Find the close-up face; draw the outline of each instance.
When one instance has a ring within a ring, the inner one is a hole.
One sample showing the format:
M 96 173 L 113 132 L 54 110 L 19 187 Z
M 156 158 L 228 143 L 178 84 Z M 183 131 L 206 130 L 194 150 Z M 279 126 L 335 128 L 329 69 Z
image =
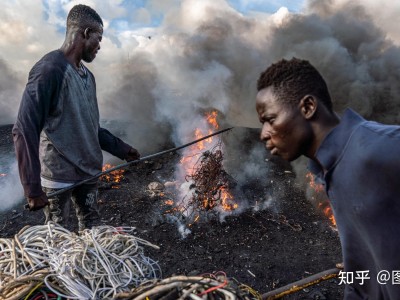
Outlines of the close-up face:
M 87 35 L 86 33 L 85 46 L 83 51 L 82 60 L 89 63 L 92 62 L 95 58 L 97 54 L 97 53 L 100 49 L 100 43 L 102 39 L 103 32 L 103 28 L 99 25 L 98 27 L 93 29 L 89 29 Z
M 311 141 L 312 133 L 311 128 L 308 122 L 302 114 L 299 108 L 288 104 L 278 100 L 274 93 L 272 88 L 268 87 L 258 92 L 256 100 L 256 108 L 261 124 L 262 122 L 261 140 L 265 142 L 266 148 L 270 151 L 272 155 L 277 155 L 288 161 L 296 160 L 300 155 L 305 154 L 308 147 Z

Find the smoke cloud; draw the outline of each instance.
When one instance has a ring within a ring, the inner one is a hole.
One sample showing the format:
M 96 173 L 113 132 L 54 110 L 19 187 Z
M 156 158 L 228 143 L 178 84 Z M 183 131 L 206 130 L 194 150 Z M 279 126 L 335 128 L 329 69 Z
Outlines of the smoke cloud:
M 16 162 L 14 162 L 6 168 L 1 167 L 0 172 L 6 172 L 1 174 L 0 179 L 0 212 L 4 211 L 21 204 L 24 195 L 23 191 L 18 174 L 18 167 Z M 10 158 L 10 156 L 7 157 Z
M 101 98 L 102 110 L 107 117 L 128 120 L 133 124 L 129 129 L 129 138 L 142 149 L 159 147 L 170 137 L 176 143 L 186 142 L 190 137 L 196 125 L 195 119 L 208 109 L 218 109 L 226 122 L 235 126 L 259 127 L 254 109 L 255 87 L 258 76 L 267 66 L 279 59 L 297 57 L 310 60 L 321 72 L 326 79 L 332 95 L 335 109 L 340 113 L 347 107 L 351 107 L 368 118 L 387 123 L 400 123 L 400 117 L 397 112 L 400 104 L 399 81 L 400 53 L 398 47 L 377 24 L 366 8 L 356 3 L 348 4 L 331 1 L 310 1 L 302 13 L 295 14 L 283 9 L 272 15 L 264 14 L 245 16 L 236 11 L 224 1 L 200 1 L 187 0 L 182 2 L 181 6 L 166 12 L 164 21 L 151 36 L 136 38 L 137 46 L 130 52 L 129 59 L 122 60 L 114 70 L 118 70 L 114 87 Z M 153 147 L 149 145 L 154 141 L 159 142 Z
M 14 121 L 16 113 L 15 107 L 15 103 L 14 99 L 18 98 L 22 94 L 21 91 L 22 83 L 18 79 L 15 73 L 9 67 L 4 60 L 0 59 L 0 119 L 0 123 L 4 124 L 11 123 Z
M 88 1 L 105 19 L 105 36 L 98 59 L 88 67 L 95 73 L 98 84 L 99 100 L 103 119 L 122 120 L 132 124 L 128 135 L 130 140 L 142 146 L 146 144 L 144 132 L 153 134 L 155 140 L 165 140 L 170 130 L 179 132 L 178 127 L 187 127 L 186 122 L 201 109 L 214 108 L 220 110 L 231 125 L 253 127 L 258 126 L 254 111 L 255 83 L 260 73 L 269 65 L 279 59 L 294 56 L 310 60 L 326 78 L 337 110 L 341 111 L 346 107 L 352 107 L 368 118 L 390 123 L 399 123 L 399 117 L 396 111 L 400 103 L 398 87 L 399 49 L 396 43 L 396 31 L 390 20 L 381 18 L 392 14 L 400 7 L 381 8 L 371 14 L 377 7 L 374 1 L 353 2 L 349 4 L 345 1 L 309 1 L 301 13 L 290 13 L 284 7 L 274 14 L 256 13 L 244 15 L 235 10 L 225 1 L 169 1 L 168 6 L 154 0 L 139 11 L 132 12 L 108 1 Z M 15 116 L 23 86 L 30 67 L 43 55 L 61 45 L 64 33 L 65 16 L 75 2 L 52 1 L 46 5 L 11 4 L 7 2 L 1 13 L 2 21 L 0 28 L 3 37 L 0 46 L 3 54 L 7 59 L 8 67 L 1 63 L 2 74 L 0 83 L 11 96 L 2 96 L 1 107 L 7 109 L 7 115 Z M 133 22 L 162 12 L 164 19 L 159 27 L 130 29 L 117 31 L 109 25 L 115 19 L 129 16 Z M 10 45 L 22 48 L 17 53 Z M 9 84 L 18 79 L 20 84 Z M 19 31 L 19 35 L 12 34 L 15 29 Z

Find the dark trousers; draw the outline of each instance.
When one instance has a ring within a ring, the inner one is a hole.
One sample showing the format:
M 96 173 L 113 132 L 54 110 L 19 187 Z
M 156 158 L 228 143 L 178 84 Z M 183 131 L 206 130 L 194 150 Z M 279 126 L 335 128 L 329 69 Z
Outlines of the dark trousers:
M 47 196 L 50 204 L 44 208 L 44 213 L 46 218 L 45 223 L 52 221 L 68 229 L 72 228 L 71 208 L 75 208 L 75 213 L 78 220 L 79 232 L 89 227 L 91 220 L 99 216 L 97 202 L 97 196 L 98 192 L 97 187 L 97 183 L 92 184 L 84 184 L 61 194 L 54 196 L 49 196 L 49 194 L 57 191 L 60 189 L 44 188 L 43 189 Z

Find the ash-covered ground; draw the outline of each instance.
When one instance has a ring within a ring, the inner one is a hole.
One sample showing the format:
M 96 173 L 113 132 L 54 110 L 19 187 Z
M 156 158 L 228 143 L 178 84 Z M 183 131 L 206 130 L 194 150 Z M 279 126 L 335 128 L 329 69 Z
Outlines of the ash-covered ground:
M 243 207 L 240 214 L 228 215 L 223 218 L 209 216 L 208 220 L 200 220 L 186 228 L 191 231 L 183 238 L 177 226 L 166 212 L 165 200 L 170 198 L 170 194 L 157 191 L 149 191 L 149 184 L 153 182 L 164 183 L 175 180 L 174 175 L 175 167 L 180 158 L 180 152 L 168 154 L 130 166 L 125 172 L 122 181 L 118 184 L 100 183 L 99 195 L 100 217 L 92 225 L 131 226 L 136 227 L 136 235 L 159 246 L 161 250 L 147 249 L 146 254 L 160 263 L 164 278 L 174 275 L 191 275 L 222 271 L 239 282 L 250 286 L 261 294 L 325 270 L 334 268 L 336 263 L 341 262 L 341 251 L 337 232 L 331 228 L 329 220 L 312 204 L 306 199 L 304 190 L 297 184 L 290 166 L 279 161 L 259 159 L 260 168 L 255 176 L 240 179 L 240 197 L 245 198 L 237 202 Z M 240 128 L 233 130 L 232 134 L 224 135 L 223 140 L 228 144 L 226 148 L 227 171 L 233 179 L 240 177 L 248 162 L 249 148 L 259 133 L 254 129 Z M 19 202 L 15 206 L 0 213 L 0 237 L 11 237 L 26 225 L 35 225 L 42 224 L 44 220 L 42 212 L 30 212 L 23 209 L 23 202 Z M 332 279 L 285 297 L 284 299 L 341 299 L 343 294 L 343 286 L 338 286 L 338 279 Z M 6 164 L 12 151 L 11 126 L 1 126 L 0 131 L 0 150 L 2 169 L 6 169 Z M 240 143 L 232 143 L 237 137 L 241 137 Z M 242 146 L 233 148 L 228 147 L 233 144 Z M 166 149 L 174 145 L 166 145 Z

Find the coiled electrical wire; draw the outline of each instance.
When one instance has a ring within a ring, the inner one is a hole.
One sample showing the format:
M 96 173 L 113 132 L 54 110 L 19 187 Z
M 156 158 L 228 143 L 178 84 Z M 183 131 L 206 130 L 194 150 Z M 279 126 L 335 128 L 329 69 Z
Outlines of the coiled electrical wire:
M 139 285 L 145 280 L 161 278 L 161 271 L 159 265 L 152 259 L 144 255 L 143 246 L 158 247 L 145 240 L 136 237 L 130 234 L 135 229 L 131 227 L 122 227 L 100 226 L 85 230 L 78 235 L 70 232 L 57 224 L 51 222 L 46 225 L 41 225 L 23 228 L 13 239 L 0 239 L 0 299 L 10 299 L 10 295 L 21 298 L 27 294 L 42 281 L 48 289 L 58 296 L 73 299 L 107 299 L 122 291 L 127 291 Z M 32 274 L 36 274 L 35 279 L 32 279 Z

